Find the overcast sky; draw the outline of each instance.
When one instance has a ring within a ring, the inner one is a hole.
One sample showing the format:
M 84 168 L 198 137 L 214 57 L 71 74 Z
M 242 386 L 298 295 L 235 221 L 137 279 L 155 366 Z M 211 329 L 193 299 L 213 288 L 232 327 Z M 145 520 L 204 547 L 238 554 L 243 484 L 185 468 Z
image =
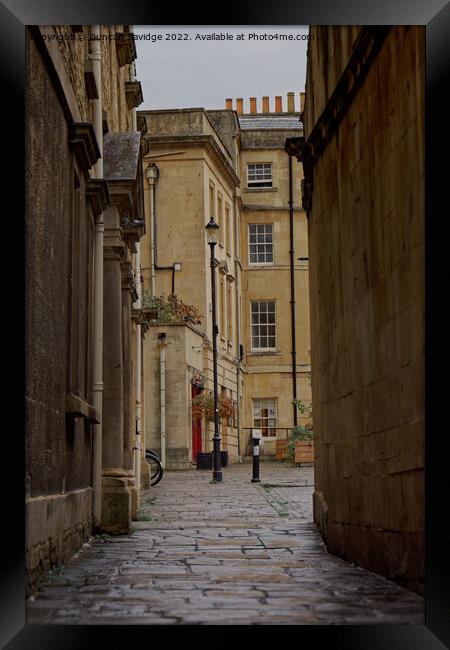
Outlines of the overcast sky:
M 190 26 L 134 26 L 134 33 L 138 36 L 162 36 L 162 40 L 136 40 L 137 57 L 136 64 L 136 76 L 141 82 L 145 102 L 139 106 L 139 110 L 169 108 L 203 107 L 209 109 L 223 108 L 227 97 L 244 99 L 244 113 L 249 111 L 249 97 L 256 97 L 259 113 L 262 96 L 270 96 L 270 110 L 274 110 L 274 95 L 283 95 L 283 111 L 287 108 L 286 94 L 290 91 L 295 91 L 295 108 L 299 111 L 299 92 L 304 91 L 308 26 L 254 26 Z M 213 35 L 233 35 L 233 40 L 197 40 L 195 35 Z M 293 35 L 294 40 L 270 40 L 250 39 L 251 34 L 265 37 Z M 239 34 L 244 34 L 244 40 L 236 40 Z M 172 40 L 179 34 L 183 35 L 181 40 Z M 170 39 L 166 39 L 166 34 L 171 34 Z

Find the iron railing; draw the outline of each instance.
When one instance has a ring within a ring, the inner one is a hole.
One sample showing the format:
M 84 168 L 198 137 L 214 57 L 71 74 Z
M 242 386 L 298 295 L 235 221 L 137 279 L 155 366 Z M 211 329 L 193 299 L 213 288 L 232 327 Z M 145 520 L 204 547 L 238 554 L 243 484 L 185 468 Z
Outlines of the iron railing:
M 279 440 L 286 440 L 289 438 L 292 431 L 292 427 L 270 427 L 266 428 L 276 432 L 275 436 L 264 436 L 264 427 L 244 427 L 242 429 L 245 433 L 245 447 L 244 456 L 251 456 L 253 452 L 252 449 L 252 434 L 253 430 L 258 430 L 263 432 L 262 439 L 264 442 L 267 438 L 268 441 Z M 264 443 L 262 446 L 260 443 L 260 453 L 263 457 L 265 454 Z

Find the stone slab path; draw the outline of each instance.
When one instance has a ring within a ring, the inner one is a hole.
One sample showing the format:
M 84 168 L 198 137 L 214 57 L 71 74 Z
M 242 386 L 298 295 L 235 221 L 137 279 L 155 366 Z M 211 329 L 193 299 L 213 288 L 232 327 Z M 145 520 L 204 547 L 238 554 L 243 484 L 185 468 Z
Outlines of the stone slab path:
M 47 583 L 26 606 L 27 623 L 52 624 L 173 624 L 272 624 L 424 624 L 424 599 L 381 577 L 345 562 L 327 552 L 312 519 L 313 468 L 261 462 L 261 484 L 251 483 L 251 464 L 235 465 L 223 469 L 223 484 L 211 484 L 212 472 L 203 470 L 167 472 L 159 485 L 143 493 L 140 522 L 134 522 L 131 536 L 94 538 L 61 570 L 47 574 L 42 581 Z

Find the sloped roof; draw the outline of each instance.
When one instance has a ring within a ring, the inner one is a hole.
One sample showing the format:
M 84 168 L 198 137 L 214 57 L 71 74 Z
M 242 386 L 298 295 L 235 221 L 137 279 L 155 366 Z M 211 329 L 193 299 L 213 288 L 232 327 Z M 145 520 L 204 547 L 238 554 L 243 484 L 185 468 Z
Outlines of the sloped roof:
M 242 130 L 255 129 L 301 129 L 302 126 L 299 120 L 300 114 L 297 115 L 293 114 L 288 116 L 271 115 L 243 115 L 239 116 L 239 122 Z
M 141 138 L 141 132 L 122 132 L 118 133 L 110 132 L 104 136 L 103 143 L 103 175 L 104 179 L 113 181 L 135 180 L 137 176 L 140 144 Z

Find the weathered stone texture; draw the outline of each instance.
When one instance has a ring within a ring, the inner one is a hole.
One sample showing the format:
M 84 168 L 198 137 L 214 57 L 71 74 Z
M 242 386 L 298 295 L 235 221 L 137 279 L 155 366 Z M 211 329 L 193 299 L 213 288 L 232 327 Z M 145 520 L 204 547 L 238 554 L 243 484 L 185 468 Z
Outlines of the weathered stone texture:
M 37 568 L 64 561 L 91 533 L 91 497 L 88 487 L 91 481 L 91 428 L 80 419 L 66 421 L 66 401 L 70 339 L 70 276 L 71 272 L 73 159 L 68 143 L 68 126 L 61 106 L 34 41 L 27 32 L 27 64 L 26 181 L 26 272 L 27 280 L 25 297 L 27 325 L 26 352 L 26 432 L 27 566 L 31 580 Z M 84 322 L 88 308 L 81 298 L 80 327 Z M 86 376 L 85 360 L 79 359 L 80 377 Z M 84 179 L 80 177 L 81 189 L 84 192 Z M 82 383 L 83 391 L 88 392 L 90 388 Z M 87 220 L 80 228 L 87 228 Z M 40 533 L 35 529 L 38 522 Z
M 392 27 L 335 133 L 316 162 L 313 174 L 312 208 L 309 215 L 313 414 L 316 434 L 316 476 L 315 519 L 322 530 L 330 550 L 396 580 L 419 592 L 423 590 L 424 460 L 424 29 L 419 27 Z M 349 51 L 329 35 L 331 28 L 320 28 L 316 40 L 310 42 L 306 112 L 307 137 L 334 87 Z M 354 27 L 346 35 L 353 38 Z M 323 78 L 323 65 L 329 70 Z
M 75 425 L 66 427 L 65 415 L 66 377 L 70 282 L 69 256 L 71 241 L 71 226 L 73 171 L 68 142 L 67 125 L 55 92 L 32 39 L 27 39 L 29 72 L 27 88 L 26 201 L 27 224 L 26 233 L 26 297 L 27 333 L 26 346 L 27 363 L 26 380 L 27 419 L 27 462 L 30 496 L 86 487 L 90 479 L 90 434 L 78 420 Z

